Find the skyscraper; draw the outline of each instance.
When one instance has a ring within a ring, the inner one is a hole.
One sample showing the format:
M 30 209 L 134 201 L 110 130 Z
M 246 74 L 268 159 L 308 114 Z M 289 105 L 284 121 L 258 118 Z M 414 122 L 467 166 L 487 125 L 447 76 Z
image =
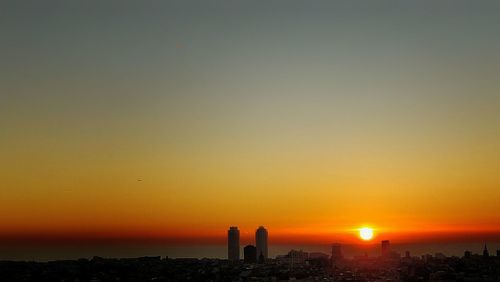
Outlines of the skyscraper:
M 341 248 L 341 244 L 337 243 L 333 243 L 335 244 L 332 244 L 332 253 L 331 257 L 332 261 L 334 261 L 339 260 L 343 258 L 343 256 Z
M 244 262 L 247 263 L 255 263 L 257 262 L 256 247 L 252 245 L 248 245 L 244 247 Z
M 385 240 L 381 241 L 381 253 L 383 257 L 389 257 L 390 255 L 390 241 L 388 240 Z
M 486 243 L 484 246 L 483 253 L 483 257 L 489 257 L 489 252 L 487 248 Z
M 237 227 L 232 225 L 228 231 L 228 260 L 231 261 L 239 261 L 240 256 L 239 243 L 240 233 Z
M 342 249 L 341 248 L 341 244 L 337 243 L 333 243 L 335 244 L 332 244 L 331 258 L 331 264 L 332 268 L 337 268 L 341 267 L 343 259 Z
M 266 229 L 262 226 L 260 226 L 256 231 L 255 235 L 257 254 L 257 260 L 260 262 L 265 261 L 268 257 L 268 233 Z

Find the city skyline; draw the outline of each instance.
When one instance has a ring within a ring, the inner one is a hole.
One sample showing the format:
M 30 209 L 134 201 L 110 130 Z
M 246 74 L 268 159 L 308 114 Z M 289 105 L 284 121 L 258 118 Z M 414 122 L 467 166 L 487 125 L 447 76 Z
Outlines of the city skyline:
M 403 257 L 400 253 L 389 251 L 390 241 L 382 240 L 378 256 L 371 256 L 366 253 L 350 258 L 344 256 L 341 243 L 332 243 L 331 256 L 325 253 L 292 249 L 272 259 L 256 261 L 256 248 L 250 245 L 246 246 L 244 260 L 220 259 L 173 258 L 158 256 L 151 256 L 131 258 L 104 258 L 96 256 L 90 259 L 82 258 L 75 260 L 63 260 L 47 262 L 21 261 L 0 261 L 0 273 L 4 281 L 50 281 L 54 280 L 63 281 L 83 280 L 100 281 L 114 280 L 139 281 L 253 281 L 320 281 L 331 282 L 358 281 L 362 282 L 377 281 L 427 281 L 431 282 L 444 281 L 496 281 L 500 272 L 500 248 L 494 257 L 490 255 L 486 245 L 482 254 L 474 254 L 470 251 L 465 251 L 463 255 L 450 257 L 440 252 L 416 256 L 407 251 Z M 228 231 L 237 231 L 236 227 L 232 227 Z M 228 232 L 229 240 L 232 233 Z

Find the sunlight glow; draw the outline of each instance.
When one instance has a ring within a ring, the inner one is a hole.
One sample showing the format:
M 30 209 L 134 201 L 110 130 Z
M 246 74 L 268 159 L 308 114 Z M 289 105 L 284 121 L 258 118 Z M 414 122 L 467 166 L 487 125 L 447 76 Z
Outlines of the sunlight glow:
M 361 239 L 367 241 L 372 239 L 373 237 L 373 230 L 372 228 L 364 227 L 360 229 L 359 230 L 359 235 Z

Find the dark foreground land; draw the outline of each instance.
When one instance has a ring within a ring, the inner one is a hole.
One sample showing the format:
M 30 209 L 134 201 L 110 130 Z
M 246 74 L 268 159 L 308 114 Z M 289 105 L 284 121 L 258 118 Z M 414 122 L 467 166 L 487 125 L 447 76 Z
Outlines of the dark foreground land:
M 212 259 L 173 259 L 157 257 L 149 257 L 126 259 L 106 259 L 97 257 L 90 259 L 44 262 L 26 262 L 4 261 L 0 262 L 0 281 L 105 281 L 500 281 L 500 257 L 467 256 L 461 258 L 457 257 L 433 256 L 428 255 L 423 257 L 387 258 L 360 257 L 353 259 L 340 259 L 333 262 L 327 258 L 300 260 L 270 260 L 263 264 L 230 263 L 226 260 Z

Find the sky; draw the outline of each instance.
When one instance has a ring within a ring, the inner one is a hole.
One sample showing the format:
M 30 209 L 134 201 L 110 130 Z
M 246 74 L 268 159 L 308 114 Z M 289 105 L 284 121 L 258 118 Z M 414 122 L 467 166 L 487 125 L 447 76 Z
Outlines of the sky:
M 0 1 L 0 240 L 19 238 L 56 240 L 76 238 L 223 242 L 229 226 L 238 225 L 244 238 L 250 238 L 259 225 L 266 225 L 274 242 L 321 241 L 356 241 L 352 233 L 361 226 L 372 226 L 379 237 L 409 240 L 493 236 L 500 234 L 500 54 L 500 3 L 494 1 L 88 1 Z

